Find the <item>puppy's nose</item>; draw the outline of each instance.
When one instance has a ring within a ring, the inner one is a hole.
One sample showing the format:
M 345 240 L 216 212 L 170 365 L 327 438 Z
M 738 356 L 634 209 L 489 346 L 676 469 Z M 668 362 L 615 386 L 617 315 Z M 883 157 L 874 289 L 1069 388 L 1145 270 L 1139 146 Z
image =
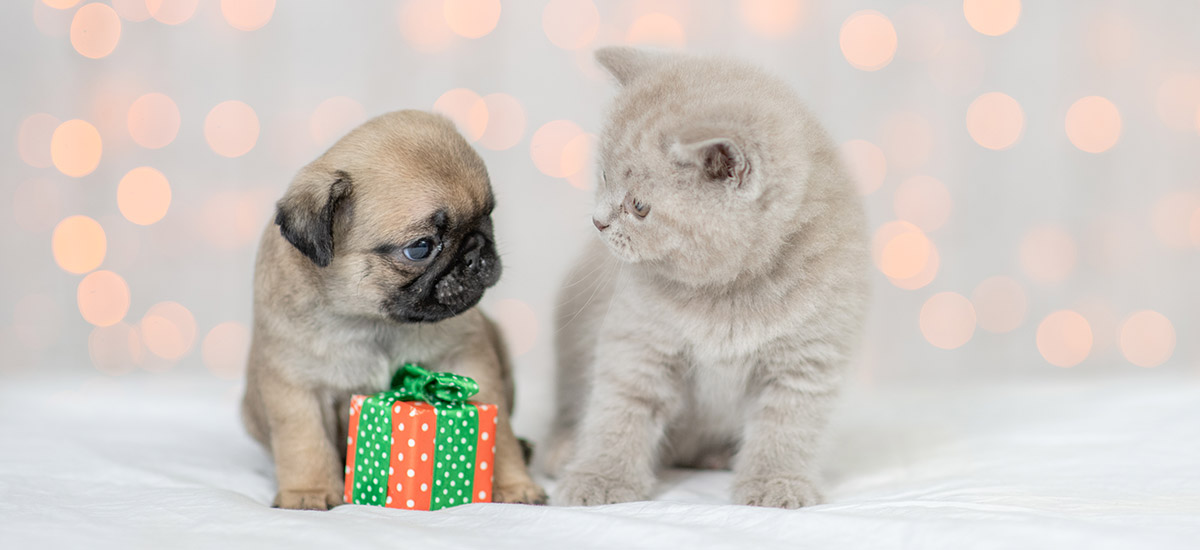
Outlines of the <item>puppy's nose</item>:
M 593 222 L 595 226 L 599 231 L 603 231 L 609 227 L 609 224 L 605 224 L 595 218 L 593 218 Z
M 486 241 L 482 235 L 475 233 L 468 238 L 464 245 L 464 251 L 463 255 L 465 267 L 468 271 L 473 271 L 481 267 L 481 256 L 483 247 Z

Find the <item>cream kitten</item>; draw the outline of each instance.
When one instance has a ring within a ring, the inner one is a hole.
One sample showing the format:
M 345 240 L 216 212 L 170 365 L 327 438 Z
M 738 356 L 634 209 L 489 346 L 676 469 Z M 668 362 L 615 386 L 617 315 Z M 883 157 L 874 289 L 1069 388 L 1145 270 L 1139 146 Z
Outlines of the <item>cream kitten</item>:
M 868 259 L 863 206 L 831 140 L 785 82 L 736 61 L 652 53 L 629 48 L 604 48 L 595 56 L 621 83 L 598 146 L 601 176 L 593 218 L 602 243 L 592 244 L 563 289 L 557 314 L 558 414 L 547 465 L 558 477 L 556 504 L 591 505 L 647 499 L 653 490 L 658 465 L 734 468 L 736 503 L 791 508 L 820 503 L 815 455 L 823 428 L 848 360 L 856 348 L 868 300 Z

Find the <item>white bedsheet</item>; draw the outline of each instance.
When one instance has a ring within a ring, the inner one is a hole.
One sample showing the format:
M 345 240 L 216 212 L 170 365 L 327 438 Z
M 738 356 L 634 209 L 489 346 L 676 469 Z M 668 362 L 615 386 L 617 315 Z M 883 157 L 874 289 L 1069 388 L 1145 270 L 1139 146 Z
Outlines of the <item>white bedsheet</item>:
M 275 487 L 267 455 L 243 434 L 235 414 L 236 393 L 209 380 L 167 374 L 120 381 L 3 380 L 0 401 L 0 548 L 258 548 L 262 547 L 451 548 L 861 548 L 874 550 L 892 548 L 1087 548 L 1200 548 L 1200 379 L 1195 370 L 1163 368 L 1114 376 L 1060 376 L 1058 380 L 852 386 L 835 424 L 826 457 L 828 504 L 792 511 L 732 506 L 728 501 L 729 472 L 666 471 L 654 501 L 585 509 L 478 504 L 431 513 L 346 505 L 329 512 L 295 512 L 269 508 Z

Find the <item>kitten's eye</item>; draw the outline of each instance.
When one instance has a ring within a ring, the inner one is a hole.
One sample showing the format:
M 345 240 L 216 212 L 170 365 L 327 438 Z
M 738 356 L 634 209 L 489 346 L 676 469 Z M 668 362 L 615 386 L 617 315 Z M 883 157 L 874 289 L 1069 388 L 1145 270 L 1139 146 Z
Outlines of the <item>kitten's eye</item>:
M 404 256 L 408 259 L 415 262 L 421 262 L 431 258 L 435 254 L 438 249 L 433 239 L 429 238 L 421 238 L 406 246 L 403 251 Z
M 648 214 L 650 210 L 650 206 L 637 199 L 629 192 L 625 198 L 624 205 L 625 210 L 636 215 L 640 218 L 645 218 Z

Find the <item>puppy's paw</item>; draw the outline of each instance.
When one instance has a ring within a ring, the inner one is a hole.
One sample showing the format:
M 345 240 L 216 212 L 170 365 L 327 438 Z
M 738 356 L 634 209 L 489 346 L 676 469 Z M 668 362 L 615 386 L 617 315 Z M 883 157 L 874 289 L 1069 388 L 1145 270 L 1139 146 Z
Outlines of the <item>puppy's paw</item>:
M 273 506 L 279 508 L 301 510 L 326 510 L 343 503 L 343 494 L 337 491 L 316 489 L 310 490 L 285 490 L 281 489 L 274 500 Z
M 547 495 L 543 489 L 536 483 L 531 480 L 499 486 L 494 487 L 492 501 L 500 503 L 515 503 L 522 504 L 543 505 L 547 503 Z
M 753 478 L 738 481 L 735 485 L 734 492 L 734 499 L 736 503 L 752 506 L 772 507 L 790 509 L 819 504 L 825 500 L 816 485 L 811 481 L 805 478 Z
M 588 506 L 621 503 L 641 500 L 645 500 L 649 491 L 639 487 L 625 479 L 611 478 L 593 474 L 567 473 L 561 480 L 556 489 L 554 499 L 555 504 L 571 506 Z

